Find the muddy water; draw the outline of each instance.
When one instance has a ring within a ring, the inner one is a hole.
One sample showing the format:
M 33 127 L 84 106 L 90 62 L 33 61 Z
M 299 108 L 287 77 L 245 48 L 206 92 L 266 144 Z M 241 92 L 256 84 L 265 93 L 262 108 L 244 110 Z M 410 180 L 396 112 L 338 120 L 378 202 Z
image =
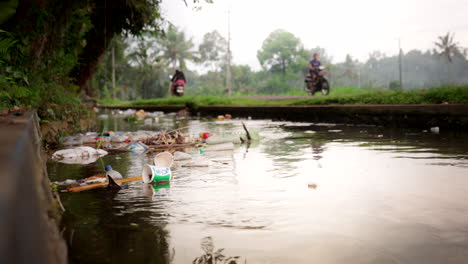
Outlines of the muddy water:
M 223 247 L 225 256 L 240 256 L 249 263 L 465 263 L 468 258 L 468 135 L 458 133 L 440 133 L 406 130 L 389 130 L 375 127 L 246 120 L 247 127 L 260 132 L 261 140 L 249 146 L 237 146 L 233 152 L 208 152 L 196 158 L 210 160 L 209 168 L 183 168 L 177 163 L 173 171 L 174 179 L 169 186 L 153 186 L 135 182 L 126 185 L 119 192 L 94 191 L 61 195 L 66 210 L 63 219 L 71 263 L 190 263 L 204 253 L 199 245 L 202 238 L 211 236 L 216 249 Z M 107 156 L 91 165 L 70 165 L 51 162 L 47 166 L 52 180 L 86 177 L 102 171 L 103 164 L 110 164 L 127 177 L 138 176 L 143 165 L 151 161 L 152 155 L 139 155 L 127 153 Z M 240 130 L 240 121 L 214 122 L 210 120 L 180 119 L 173 116 L 160 117 L 156 124 L 130 123 L 111 115 L 110 119 L 101 120 L 99 129 L 117 130 L 164 129 L 189 126 L 191 135 L 203 131 L 226 132 Z

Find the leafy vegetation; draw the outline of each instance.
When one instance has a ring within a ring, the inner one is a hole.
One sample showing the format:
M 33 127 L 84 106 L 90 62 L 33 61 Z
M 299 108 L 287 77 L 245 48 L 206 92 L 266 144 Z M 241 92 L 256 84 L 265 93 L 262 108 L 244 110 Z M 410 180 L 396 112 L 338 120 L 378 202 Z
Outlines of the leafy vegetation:
M 326 97 L 321 97 L 297 100 L 291 104 L 297 105 L 310 105 L 337 104 L 439 104 L 448 103 L 452 104 L 461 103 L 468 103 L 468 86 L 462 87 L 441 87 L 424 90 L 411 90 L 405 91 L 399 90 L 395 91 L 387 90 L 383 90 L 360 92 L 343 95 L 333 95 Z
M 361 62 L 348 55 L 343 62 L 335 63 L 325 49 L 318 47 L 311 49 L 305 48 L 300 39 L 291 33 L 283 30 L 275 30 L 265 40 L 257 53 L 257 58 L 262 68 L 256 71 L 247 65 L 232 65 L 232 94 L 236 96 L 261 95 L 305 95 L 303 79 L 308 70 L 308 61 L 313 53 L 319 53 L 321 62 L 326 68 L 327 76 L 333 89 L 337 87 L 351 86 L 369 90 L 399 90 L 424 89 L 446 85 L 459 86 L 468 84 L 468 62 L 465 51 L 454 39 L 454 34 L 441 35 L 435 43 L 434 50 L 426 51 L 412 50 L 402 55 L 403 86 L 399 85 L 398 56 L 389 56 L 377 51 L 370 53 L 367 61 Z M 147 34 L 140 41 L 124 39 L 122 48 L 125 55 L 116 65 L 116 69 L 125 64 L 126 70 L 120 73 L 116 87 L 115 97 L 125 100 L 138 100 L 164 97 L 168 95 L 169 77 L 177 68 L 184 69 L 188 81 L 186 96 L 221 96 L 226 94 L 227 40 L 217 31 L 206 33 L 197 48 L 187 34 L 177 27 L 171 27 L 166 30 L 171 37 L 163 39 L 156 35 Z M 99 97 L 104 98 L 112 96 L 108 85 L 100 84 L 93 89 L 101 91 Z M 109 62 L 102 73 L 106 73 L 107 84 L 111 79 Z M 201 69 L 202 73 L 196 72 L 194 68 Z M 111 57 L 108 53 L 106 61 Z
M 93 86 L 88 83 L 99 67 L 107 69 L 109 65 L 99 66 L 111 46 L 115 49 L 122 46 L 118 39 L 114 42 L 114 38 L 128 38 L 142 35 L 147 32 L 159 37 L 164 35 L 162 29 L 165 22 L 160 12 L 161 0 L 119 0 L 110 2 L 94 0 L 89 1 L 65 0 L 25 1 L 10 0 L 1 2 L 0 29 L 0 108 L 10 107 L 15 105 L 36 108 L 46 108 L 51 104 L 73 105 L 81 102 L 80 95 L 93 95 Z M 128 60 L 123 48 L 118 50 L 121 61 Z M 128 63 L 121 70 L 127 69 L 131 68 Z M 110 92 L 115 96 L 115 91 Z
M 118 0 L 112 2 L 112 8 L 102 1 L 52 0 L 41 1 L 37 6 L 33 1 L 10 0 L 0 4 L 3 11 L 0 17 L 0 108 L 10 107 L 14 105 L 47 109 L 52 104 L 75 105 L 90 97 L 107 100 L 108 102 L 133 101 L 137 104 L 149 102 L 181 103 L 185 100 L 199 100 L 203 104 L 221 100 L 216 98 L 226 94 L 227 40 L 217 31 L 207 32 L 197 47 L 190 36 L 177 26 L 167 24 L 160 12 L 160 0 Z M 422 89 L 446 85 L 461 86 L 468 84 L 466 50 L 455 41 L 454 35 L 449 33 L 438 38 L 432 51 L 412 50 L 403 55 L 403 88 L 398 81 L 398 57 L 372 52 L 366 62 L 360 62 L 348 55 L 343 62 L 335 63 L 325 49 L 318 47 L 311 49 L 305 48 L 298 36 L 283 30 L 275 30 L 265 40 L 256 55 L 262 69 L 256 70 L 247 65 L 232 65 L 232 94 L 236 96 L 233 100 L 223 100 L 227 104 L 240 104 L 239 100 L 247 100 L 242 96 L 257 95 L 305 95 L 303 79 L 312 53 L 318 53 L 326 71 L 332 87 L 332 95 L 326 99 L 306 99 L 307 102 L 317 103 L 354 102 L 353 96 L 365 96 L 361 101 L 380 101 L 373 97 L 383 94 L 392 98 L 403 96 L 405 100 L 419 102 L 421 98 L 409 95 L 419 93 L 408 89 Z M 188 81 L 186 93 L 187 99 L 151 100 L 168 96 L 169 78 L 176 68 L 184 70 Z M 253 100 L 251 104 L 272 104 Z M 202 70 L 202 74 L 194 70 L 195 66 Z M 347 89 L 338 87 L 357 87 L 360 89 Z M 463 99 L 449 98 L 455 102 Z M 202 95 L 201 99 L 193 98 Z

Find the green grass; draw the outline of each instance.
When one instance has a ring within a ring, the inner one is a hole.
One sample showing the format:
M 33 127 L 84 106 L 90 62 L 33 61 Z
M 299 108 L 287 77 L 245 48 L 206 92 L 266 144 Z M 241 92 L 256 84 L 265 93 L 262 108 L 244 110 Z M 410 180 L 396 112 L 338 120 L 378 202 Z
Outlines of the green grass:
M 184 105 L 189 104 L 197 106 L 210 105 L 244 105 L 248 106 L 263 105 L 316 105 L 339 104 L 435 104 L 448 103 L 452 104 L 459 103 L 468 103 L 468 86 L 461 86 L 457 87 L 451 86 L 419 90 L 398 91 L 382 90 L 373 90 L 359 89 L 352 87 L 340 87 L 332 90 L 329 96 L 323 96 L 319 95 L 312 97 L 290 100 L 259 100 L 241 96 L 225 97 L 212 96 L 160 98 L 154 99 L 140 100 L 128 102 L 124 102 L 116 100 L 101 100 L 99 104 L 104 105 L 133 106 L 166 105 Z
M 292 103 L 294 105 L 315 105 L 338 104 L 435 104 L 448 103 L 452 104 L 459 103 L 468 103 L 468 86 L 461 87 L 441 87 L 422 90 L 397 91 L 381 90 L 375 90 L 350 92 L 341 94 L 336 93 L 326 97 L 319 97 L 300 99 Z

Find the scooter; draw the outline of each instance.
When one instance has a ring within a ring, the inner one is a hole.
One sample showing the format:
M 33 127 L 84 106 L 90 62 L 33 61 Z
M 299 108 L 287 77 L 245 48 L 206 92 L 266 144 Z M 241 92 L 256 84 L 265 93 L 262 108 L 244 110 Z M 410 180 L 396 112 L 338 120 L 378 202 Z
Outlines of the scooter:
M 181 79 L 177 80 L 175 80 L 175 81 L 171 83 L 171 91 L 172 95 L 174 95 L 180 97 L 184 95 L 185 91 L 185 81 Z
M 323 76 L 325 76 L 324 67 L 320 65 L 320 70 L 318 75 L 316 77 L 315 83 L 312 79 L 312 77 L 310 73 L 308 73 L 305 79 L 306 89 L 305 87 L 306 92 L 308 92 L 310 96 L 313 96 L 316 92 L 320 92 L 324 95 L 328 95 L 330 91 L 330 88 L 328 80 Z

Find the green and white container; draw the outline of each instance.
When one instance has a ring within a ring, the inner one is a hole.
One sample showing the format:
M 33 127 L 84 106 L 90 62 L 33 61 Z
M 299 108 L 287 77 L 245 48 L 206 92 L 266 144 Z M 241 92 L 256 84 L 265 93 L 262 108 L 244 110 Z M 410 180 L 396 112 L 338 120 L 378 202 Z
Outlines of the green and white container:
M 162 152 L 155 156 L 154 161 L 155 165 L 144 165 L 142 172 L 142 181 L 145 183 L 152 183 L 169 182 L 172 177 L 172 173 L 170 168 L 173 163 L 173 155 L 168 152 Z

